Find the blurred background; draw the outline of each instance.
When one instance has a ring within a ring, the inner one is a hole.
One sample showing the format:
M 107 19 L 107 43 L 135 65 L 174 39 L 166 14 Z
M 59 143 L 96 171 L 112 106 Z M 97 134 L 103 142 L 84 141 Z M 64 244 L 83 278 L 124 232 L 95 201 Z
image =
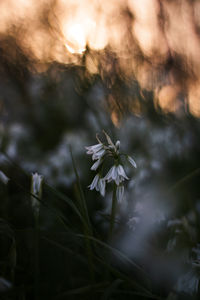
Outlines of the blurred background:
M 153 285 L 152 290 L 162 299 L 198 299 L 200 252 L 200 191 L 199 187 L 200 171 L 200 84 L 200 1 L 181 0 L 177 1 L 141 0 L 84 0 L 80 1 L 70 0 L 1 0 L 0 8 L 0 169 L 10 179 L 7 185 L 0 181 L 0 292 L 8 292 L 10 283 L 16 288 L 4 299 L 32 299 L 32 292 L 34 261 L 32 257 L 32 230 L 34 220 L 29 195 L 32 173 L 37 172 L 43 175 L 46 183 L 60 191 L 76 202 L 77 194 L 76 179 L 69 150 L 71 146 L 87 203 L 92 226 L 105 241 L 111 205 L 111 189 L 103 199 L 96 191 L 87 191 L 94 175 L 90 168 L 92 164 L 91 158 L 85 154 L 85 146 L 96 144 L 95 136 L 105 130 L 114 141 L 120 140 L 122 152 L 127 153 L 135 159 L 138 168 L 124 167 L 130 179 L 126 184 L 124 201 L 118 205 L 116 231 L 111 244 L 139 264 L 148 274 Z M 87 270 L 68 254 L 64 255 L 61 250 L 42 239 L 40 253 L 41 299 L 65 299 L 64 291 L 83 286 Z M 79 246 L 75 245 L 72 237 L 65 234 L 50 210 L 41 206 L 40 228 L 60 243 L 68 245 L 71 250 L 79 252 Z M 44 187 L 44 199 L 69 218 L 78 232 L 80 225 L 70 209 L 64 203 L 57 201 L 57 196 Z M 113 263 L 117 268 L 135 276 L 134 269 L 128 263 L 125 267 L 115 256 Z M 67 299 L 93 299 L 80 294 Z M 128 299 L 133 296 L 118 296 L 109 299 Z

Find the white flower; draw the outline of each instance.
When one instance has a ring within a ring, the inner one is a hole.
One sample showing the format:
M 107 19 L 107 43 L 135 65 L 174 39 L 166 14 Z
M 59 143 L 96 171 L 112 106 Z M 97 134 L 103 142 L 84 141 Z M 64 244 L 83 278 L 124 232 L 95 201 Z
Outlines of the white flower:
M 99 159 L 92 165 L 91 170 L 96 171 L 102 162 L 102 159 L 101 158 Z
M 140 221 L 140 217 L 134 216 L 135 217 L 131 217 L 127 223 L 127 225 L 128 225 L 130 229 L 134 231 L 135 230 L 137 225 Z
M 88 150 L 86 153 L 90 155 L 96 153 L 101 150 L 103 149 L 103 144 L 102 143 L 98 143 L 98 144 L 91 146 L 85 147 L 87 151 Z
M 89 189 L 90 187 L 90 190 L 96 189 L 97 192 L 98 190 L 103 197 L 105 196 L 105 185 L 106 187 L 105 180 L 103 178 L 102 179 L 98 173 L 94 178 L 92 182 L 88 187 Z
M 192 295 L 197 293 L 198 291 L 199 283 L 199 279 L 195 271 L 195 270 L 192 269 L 184 275 L 180 277 L 175 287 L 178 292 L 184 292 L 184 293 Z
M 167 227 L 172 227 L 179 226 L 183 224 L 182 220 L 178 219 L 172 219 L 173 220 L 169 220 L 167 223 Z
M 108 181 L 108 182 L 115 181 L 116 184 L 118 185 L 123 181 L 126 179 L 128 180 L 129 178 L 126 176 L 123 166 L 119 164 L 118 166 L 115 165 L 111 167 L 111 168 L 108 172 L 104 178 L 104 179 Z
M 97 160 L 103 157 L 106 152 L 106 150 L 105 149 L 101 149 L 101 150 L 94 153 L 93 152 L 92 158 L 93 160 Z
M 36 173 L 32 174 L 32 180 L 31 189 L 31 193 L 36 196 L 41 198 L 42 192 L 42 186 L 43 176 L 38 174 L 39 173 Z M 35 215 L 38 216 L 39 214 L 40 207 L 40 203 L 35 197 L 31 196 L 31 203 L 34 210 Z
M 98 184 L 99 191 L 102 196 L 104 197 L 105 195 L 105 191 L 106 183 L 104 179 L 102 178 L 100 178 Z
M 129 162 L 133 167 L 137 168 L 137 166 L 134 160 L 134 159 L 129 156 L 127 156 L 127 158 Z
M 123 200 L 124 192 L 124 186 L 123 185 L 119 185 L 118 187 L 117 185 L 116 194 L 117 200 L 120 204 L 122 200 Z
M 1 170 L 0 173 L 0 181 L 4 184 L 6 185 L 8 183 L 9 179 Z
M 175 237 L 171 239 L 170 238 L 167 244 L 167 246 L 166 251 L 170 253 L 170 252 L 174 251 L 175 248 L 177 244 L 177 238 Z
M 92 183 L 87 187 L 91 189 L 90 190 L 96 189 L 98 184 L 98 182 L 100 178 L 99 174 L 96 174 L 96 175 L 93 180 Z
M 35 195 L 39 195 L 39 194 L 41 191 L 41 185 L 43 178 L 43 176 L 38 174 L 39 173 L 36 173 L 32 174 L 32 193 Z
M 123 166 L 119 164 L 117 167 L 117 171 L 119 176 L 123 177 L 123 178 L 128 180 L 129 178 L 126 176 Z
M 85 147 L 87 151 L 87 154 L 91 155 L 93 160 L 95 161 L 91 167 L 91 171 L 96 171 L 101 173 L 103 170 L 102 166 L 105 160 L 111 157 L 116 163 L 116 164 L 112 166 L 103 179 L 98 172 L 89 186 L 90 190 L 95 189 L 100 192 L 103 197 L 105 194 L 106 181 L 108 183 L 114 181 L 117 186 L 117 190 L 116 190 L 118 202 L 122 201 L 124 193 L 124 187 L 121 183 L 125 180 L 129 179 L 126 174 L 122 165 L 119 164 L 121 155 L 125 155 L 126 159 L 130 162 L 130 164 L 136 168 L 136 164 L 134 160 L 129 156 L 125 154 L 121 154 L 119 150 L 120 148 L 120 142 L 118 139 L 115 144 L 114 144 L 109 135 L 103 130 L 106 140 L 104 144 L 99 138 L 96 134 L 96 138 L 99 143 L 91 146 Z
M 106 180 L 109 182 L 116 179 L 117 175 L 117 168 L 114 164 L 114 166 L 112 166 L 110 170 L 108 172 L 104 178 Z

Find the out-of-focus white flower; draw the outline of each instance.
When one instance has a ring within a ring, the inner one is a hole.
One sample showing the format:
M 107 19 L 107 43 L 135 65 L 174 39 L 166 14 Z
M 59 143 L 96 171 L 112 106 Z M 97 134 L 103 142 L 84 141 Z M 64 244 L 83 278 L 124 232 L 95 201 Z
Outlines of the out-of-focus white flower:
M 181 219 L 171 219 L 173 220 L 169 220 L 167 223 L 167 227 L 173 227 L 182 225 L 183 223 Z
M 164 213 L 161 209 L 156 209 L 154 213 L 155 222 L 160 223 L 161 223 L 161 222 L 166 220 L 166 217 Z
M 128 227 L 132 230 L 134 231 L 136 229 L 136 225 L 140 222 L 140 217 L 134 216 L 135 217 L 131 217 L 127 223 Z
M 0 173 L 0 181 L 4 184 L 6 185 L 8 183 L 9 179 L 1 170 Z
M 137 168 L 137 167 L 136 163 L 132 157 L 128 156 L 127 155 L 127 159 L 132 166 L 136 168 Z
M 117 200 L 120 204 L 122 200 L 123 200 L 124 192 L 124 186 L 123 185 L 119 185 L 118 187 L 117 185 L 116 194 Z
M 39 173 L 34 173 L 33 175 L 32 173 L 31 193 L 36 196 L 40 198 L 41 198 L 42 194 L 42 186 L 43 176 L 38 174 Z M 40 203 L 36 198 L 32 196 L 31 199 L 31 203 L 35 213 L 37 216 L 39 213 L 40 207 Z
M 179 292 L 185 293 L 191 295 L 195 294 L 198 292 L 199 282 L 199 278 L 196 273 L 194 269 L 192 269 L 184 275 L 180 277 L 176 285 L 176 287 L 175 289 Z
M 41 191 L 41 186 L 43 178 L 43 176 L 38 174 L 37 172 L 33 174 L 32 175 L 32 193 L 37 196 L 38 196 Z
M 128 180 L 129 178 L 126 176 L 123 166 L 119 164 L 118 166 L 115 165 L 111 167 L 111 168 L 108 172 L 104 178 L 104 179 L 108 181 L 108 182 L 115 181 L 116 184 L 118 185 L 126 179 Z
M 88 186 L 90 189 L 91 190 L 96 189 L 96 191 L 99 191 L 102 196 L 105 196 L 105 180 L 102 178 L 101 178 L 99 174 L 96 174 L 96 175 L 93 180 L 91 184 Z
M 170 253 L 171 252 L 174 250 L 177 244 L 177 240 L 175 236 L 174 238 L 173 238 L 168 241 L 166 251 Z

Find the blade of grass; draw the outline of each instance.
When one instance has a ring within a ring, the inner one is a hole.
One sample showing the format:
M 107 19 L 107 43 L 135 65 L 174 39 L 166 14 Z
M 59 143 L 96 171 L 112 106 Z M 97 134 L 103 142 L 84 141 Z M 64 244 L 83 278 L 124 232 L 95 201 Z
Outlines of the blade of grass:
M 70 198 L 65 195 L 48 184 L 47 185 L 46 181 L 43 181 L 43 186 L 46 187 L 52 192 L 60 199 L 67 203 L 77 215 L 81 221 L 84 225 L 85 226 L 86 226 L 85 221 L 79 210 Z M 11 158 L 10 158 L 8 154 L 4 152 L 2 152 L 6 157 L 9 163 L 13 165 L 27 177 L 31 176 L 22 168 Z M 17 185 L 27 193 L 27 190 L 22 186 L 14 180 L 11 178 Z M 38 200 L 40 200 L 36 198 L 37 197 L 34 197 Z M 43 204 L 44 206 L 44 203 Z M 47 204 L 46 205 L 47 207 Z
M 134 291 L 122 290 L 115 290 L 114 293 L 117 294 L 130 295 L 135 296 L 133 295 L 138 296 L 144 297 L 144 294 L 139 292 Z M 167 298 L 163 298 L 159 296 L 152 294 L 151 296 L 147 296 L 148 298 L 158 300 L 163 300 Z
M 78 295 L 82 294 L 87 293 L 95 289 L 103 288 L 108 284 L 105 282 L 106 283 L 102 282 L 104 283 L 100 283 L 86 286 L 78 288 L 71 290 L 68 291 L 63 293 L 60 295 L 56 296 L 55 300 L 56 299 L 62 299 L 62 298 L 67 296 L 70 295 Z M 95 292 L 97 292 L 96 290 Z
M 88 233 L 92 235 L 92 229 L 89 217 L 86 201 L 82 188 L 80 181 L 80 178 L 77 169 L 74 157 L 73 156 L 72 149 L 70 145 L 69 148 L 72 161 L 73 168 L 75 173 L 77 184 L 78 189 L 80 197 L 80 208 L 85 219 L 87 223 L 88 227 L 87 231 L 89 231 Z
M 87 236 L 88 239 L 94 241 L 96 245 L 97 244 L 98 244 L 103 247 L 107 249 L 117 256 L 124 260 L 124 261 L 135 268 L 144 276 L 148 279 L 148 276 L 140 266 L 139 266 L 124 254 L 122 252 L 99 240 L 94 237 L 90 236 Z M 85 238 L 85 236 L 80 234 L 76 234 L 77 236 L 81 238 Z
M 80 212 L 79 210 L 70 198 L 65 195 L 61 192 L 57 190 L 48 184 L 46 183 L 44 183 L 47 188 L 52 192 L 60 199 L 64 201 L 65 203 L 69 205 L 79 218 L 81 222 L 82 222 L 84 226 L 88 226 L 86 221 L 85 220 L 83 216 Z
M 101 298 L 101 300 L 109 300 L 111 295 L 112 295 L 115 290 L 123 281 L 122 279 L 118 279 L 114 280 L 112 284 L 106 289 Z
M 192 179 L 194 177 L 200 174 L 200 168 L 198 168 L 194 170 L 190 173 L 185 176 L 179 180 L 170 188 L 169 187 L 169 192 L 173 191 L 180 187 L 188 181 Z
M 67 247 L 62 245 L 58 242 L 51 239 L 45 236 L 42 236 L 41 238 L 50 244 L 53 245 L 63 251 L 74 257 L 75 254 L 74 251 L 73 251 Z M 76 256 L 75 256 L 77 260 L 78 260 L 82 263 L 86 265 L 87 265 L 88 262 L 83 255 L 82 257 L 81 255 L 76 253 Z
M 131 279 L 130 278 L 130 277 L 124 274 L 115 268 L 111 266 L 111 265 L 107 263 L 105 259 L 102 259 L 98 257 L 95 257 L 97 261 L 98 261 L 107 268 L 108 268 L 110 272 L 116 276 L 116 277 L 121 279 L 122 280 L 127 283 L 134 288 L 140 291 L 140 294 L 145 297 L 155 299 L 161 299 L 159 298 L 158 298 L 145 288 L 135 281 Z
M 119 278 L 128 282 L 131 286 L 144 293 L 142 294 L 148 298 L 152 298 L 159 299 L 161 298 L 156 298 L 156 296 L 151 293 L 148 289 L 142 286 L 138 283 L 135 281 L 134 281 L 128 276 L 122 273 L 111 265 L 112 264 L 108 264 L 107 260 L 105 260 L 105 257 L 101 258 L 93 254 L 93 259 L 99 262 L 107 268 L 109 269 L 109 271 Z M 136 264 L 125 255 L 118 250 L 98 240 L 93 237 L 87 237 L 89 239 L 93 240 L 98 244 L 106 248 L 114 253 L 119 257 L 123 258 L 127 263 L 132 265 L 134 267 L 139 271 L 140 271 L 141 275 L 145 276 L 144 282 L 148 280 L 147 284 L 150 285 L 150 280 L 147 276 L 143 269 Z M 83 239 L 86 237 L 84 235 L 77 234 L 77 236 Z
M 86 237 L 93 234 L 93 232 L 90 221 L 87 206 L 86 201 L 81 185 L 80 180 L 77 169 L 75 161 L 73 155 L 71 146 L 69 146 L 70 153 L 72 161 L 73 168 L 75 173 L 77 184 L 80 197 L 80 207 L 81 211 L 87 225 L 83 224 L 84 236 L 85 243 L 87 255 L 88 256 L 89 270 L 92 282 L 94 282 L 95 278 L 94 267 L 92 251 L 92 246 L 90 240 Z

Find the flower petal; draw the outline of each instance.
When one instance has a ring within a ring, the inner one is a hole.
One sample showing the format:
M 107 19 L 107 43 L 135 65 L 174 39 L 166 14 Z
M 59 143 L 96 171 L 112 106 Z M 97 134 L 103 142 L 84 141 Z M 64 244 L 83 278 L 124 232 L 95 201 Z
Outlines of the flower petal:
M 38 195 L 40 191 L 41 187 L 42 179 L 43 181 L 43 176 L 38 174 L 37 171 L 36 173 L 32 173 L 32 192 L 34 195 Z
M 100 151 L 96 152 L 93 153 L 92 158 L 94 160 L 100 159 L 102 156 L 103 158 L 103 156 L 105 153 L 105 149 L 101 149 Z
M 112 171 L 114 166 L 111 167 L 111 168 L 106 175 L 105 174 L 104 180 L 108 180 L 109 182 L 110 178 L 112 181 L 112 175 L 111 177 Z
M 105 190 L 106 184 L 104 179 L 100 179 L 99 182 L 99 189 L 100 193 L 104 198 L 105 194 Z
M 122 200 L 124 195 L 124 186 L 122 185 L 118 185 L 120 186 L 117 186 L 116 194 L 117 200 L 120 204 Z
M 101 158 L 99 159 L 92 165 L 91 170 L 96 171 L 102 162 L 102 159 Z
M 137 168 L 136 161 L 135 163 L 134 159 L 129 156 L 127 158 L 129 162 L 133 167 Z
M 92 182 L 88 187 L 88 189 L 89 187 L 91 191 L 92 189 L 93 191 L 94 187 L 95 189 L 98 183 L 99 178 L 99 174 L 97 174 L 94 178 Z
M 113 180 L 116 180 L 117 176 L 118 176 L 117 167 L 114 165 L 112 168 L 111 176 Z
M 103 148 L 103 144 L 99 144 L 101 143 L 94 145 L 86 147 L 85 146 L 86 150 L 88 150 L 86 153 L 90 155 L 95 153 L 99 151 Z
M 1 170 L 0 173 L 0 180 L 3 184 L 7 184 L 9 180 L 9 179 Z
M 118 151 L 120 147 L 120 141 L 118 140 L 115 144 L 116 151 L 118 152 Z
M 122 165 L 118 165 L 117 170 L 119 175 L 123 177 L 128 180 L 129 179 L 125 173 L 124 169 Z

